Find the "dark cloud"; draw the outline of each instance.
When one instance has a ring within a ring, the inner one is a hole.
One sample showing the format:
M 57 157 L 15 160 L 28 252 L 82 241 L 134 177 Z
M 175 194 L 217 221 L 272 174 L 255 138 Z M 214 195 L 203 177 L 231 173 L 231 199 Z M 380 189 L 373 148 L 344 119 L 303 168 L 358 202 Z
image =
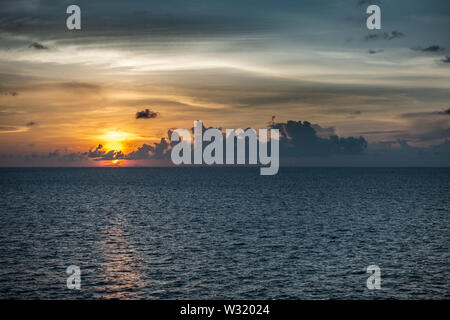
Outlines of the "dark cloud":
M 280 129 L 280 157 L 324 156 L 337 155 L 357 155 L 363 153 L 367 146 L 367 143 L 363 137 L 356 138 L 352 137 L 344 138 L 336 136 L 334 127 L 323 128 L 316 124 L 311 124 L 307 121 L 303 122 L 289 121 L 285 123 L 275 123 L 273 118 L 269 123 L 268 128 Z M 134 160 L 159 159 L 165 159 L 170 162 L 170 151 L 175 142 L 169 141 L 173 130 L 168 130 L 168 138 L 162 137 L 159 142 L 151 144 L 145 144 L 133 151 L 123 157 L 123 159 Z M 95 150 L 91 151 L 91 157 L 104 157 L 101 144 Z M 203 126 L 203 131 L 214 127 L 207 127 Z M 223 132 L 225 140 L 225 134 L 221 128 L 216 128 Z M 224 149 L 223 155 L 226 156 L 226 150 Z M 206 147 L 207 143 L 202 146 Z
M 29 45 L 29 48 L 32 48 L 38 50 L 48 50 L 49 48 L 37 42 L 34 42 Z
M 387 40 L 391 40 L 399 38 L 405 37 L 405 35 L 403 32 L 397 31 L 392 31 L 391 33 L 387 32 L 375 34 L 371 34 L 367 35 L 364 39 L 367 41 L 374 40 L 378 40 L 382 39 Z
M 126 159 L 133 160 L 158 159 L 170 159 L 170 152 L 169 154 L 171 143 L 167 142 L 166 138 L 162 137 L 160 141 L 153 144 L 154 145 L 145 144 L 138 148 L 137 150 L 130 153 L 126 156 Z M 171 135 L 171 131 L 169 131 L 169 135 Z
M 383 50 L 381 49 L 371 49 L 367 52 L 369 52 L 369 54 L 374 54 L 383 52 Z
M 384 34 L 384 38 L 387 40 L 391 40 L 396 38 L 400 38 L 405 36 L 405 34 L 399 31 L 392 31 L 391 34 L 387 33 Z
M 143 110 L 145 111 L 140 111 L 136 113 L 136 119 L 150 119 L 155 118 L 160 114 L 157 112 L 155 112 L 148 109 Z
M 355 138 L 356 137 L 341 138 L 336 135 L 332 135 L 328 138 L 323 138 L 319 137 L 316 131 L 319 125 L 313 125 L 307 121 L 288 121 L 285 123 L 274 123 L 271 128 L 280 130 L 280 157 L 322 156 L 341 155 L 357 155 L 363 153 L 367 146 L 367 142 L 363 137 Z
M 369 143 L 362 137 L 339 137 L 334 134 L 334 128 L 323 128 L 317 124 L 312 124 L 306 121 L 288 121 L 284 123 L 274 123 L 274 118 L 268 128 L 280 129 L 280 160 L 283 165 L 332 166 L 394 166 L 435 166 L 450 165 L 450 142 L 447 138 L 432 147 L 415 147 L 410 144 L 411 140 L 420 141 L 432 140 L 450 135 L 449 128 L 435 123 L 433 128 L 429 130 L 416 133 L 398 130 L 373 132 L 365 132 L 361 134 L 376 134 L 388 133 L 397 134 L 397 138 L 386 141 Z M 63 164 L 80 163 L 90 160 L 98 161 L 103 160 L 141 160 L 162 159 L 161 164 L 170 164 L 170 151 L 174 144 L 164 136 L 160 141 L 152 144 L 145 144 L 126 155 L 119 151 L 104 151 L 102 144 L 86 152 L 70 152 L 57 150 L 44 154 L 0 154 L 1 164 L 26 165 L 31 163 L 55 164 L 59 163 Z M 414 122 L 415 127 L 428 127 L 434 123 L 418 122 Z M 0 131 L 14 129 L 0 126 Z M 328 137 L 322 137 L 320 132 L 327 133 Z M 446 110 L 441 113 L 449 114 L 450 110 Z M 169 130 L 168 134 L 169 138 L 173 131 Z
M 112 150 L 108 151 L 108 152 L 103 149 L 103 145 L 100 144 L 94 149 L 89 150 L 89 152 L 81 154 L 84 156 L 88 156 L 86 157 L 96 161 L 124 159 L 125 155 L 120 151 Z
M 367 41 L 372 40 L 376 40 L 381 38 L 382 36 L 378 34 L 370 34 L 364 37 L 366 38 L 363 38 Z
M 311 126 L 313 127 L 317 135 L 322 138 L 328 138 L 331 136 L 336 135 L 334 127 L 328 127 L 324 128 L 317 124 L 312 124 Z
M 406 118 L 422 118 L 431 116 L 444 115 L 450 115 L 450 108 L 447 109 L 442 111 L 418 112 L 401 114 L 401 117 Z
M 86 153 L 81 153 L 77 152 L 71 153 L 64 153 L 65 151 L 55 150 L 46 154 L 30 154 L 22 156 L 17 154 L 16 158 L 24 158 L 24 160 L 33 162 L 38 161 L 64 163 L 68 163 L 68 164 L 87 160 Z M 27 146 L 32 146 L 31 144 Z
M 144 144 L 140 147 L 137 148 L 139 149 L 128 154 L 128 159 L 133 160 L 139 160 L 150 159 L 155 150 L 155 147 L 151 145 L 145 144 Z
M 438 45 L 431 45 L 433 46 L 425 47 L 426 48 L 420 47 L 418 47 L 410 48 L 415 51 L 428 52 L 438 52 L 443 51 L 446 49 Z
M 288 121 L 284 123 L 276 123 L 274 118 L 269 123 L 268 128 L 276 129 L 280 129 L 280 155 L 281 161 L 288 160 L 292 163 L 303 163 L 304 159 L 313 158 L 317 159 L 345 157 L 351 164 L 353 157 L 362 157 L 366 152 L 369 144 L 364 137 L 340 137 L 336 135 L 334 127 L 322 127 L 317 124 L 312 124 L 307 121 Z M 408 146 L 408 141 L 438 141 L 450 136 L 450 129 L 445 121 L 416 121 L 412 122 L 410 130 L 370 131 L 360 133 L 366 135 L 387 134 L 395 138 L 393 143 L 397 144 L 399 140 L 404 149 Z M 170 163 L 170 151 L 175 142 L 170 142 L 171 130 L 169 130 L 167 140 L 164 136 L 159 142 L 152 144 L 145 144 L 138 148 L 134 151 L 126 155 L 121 155 L 122 159 L 135 160 L 163 159 Z M 96 157 L 100 156 L 105 159 L 103 152 L 97 153 L 102 149 L 100 145 L 95 151 Z M 432 113 L 436 115 L 449 114 L 450 110 Z M 109 159 L 113 159 L 112 155 L 108 155 Z M 203 131 L 209 128 L 203 126 Z M 224 157 L 227 151 L 224 149 Z M 217 129 L 223 132 L 222 128 Z M 202 147 L 206 147 L 206 142 Z
M 28 127 L 36 125 L 38 123 L 36 123 L 32 121 L 29 122 L 25 125 L 28 126 Z
M 104 153 L 103 149 L 103 145 L 99 144 L 94 150 L 89 150 L 88 155 L 88 157 L 92 158 L 101 157 Z

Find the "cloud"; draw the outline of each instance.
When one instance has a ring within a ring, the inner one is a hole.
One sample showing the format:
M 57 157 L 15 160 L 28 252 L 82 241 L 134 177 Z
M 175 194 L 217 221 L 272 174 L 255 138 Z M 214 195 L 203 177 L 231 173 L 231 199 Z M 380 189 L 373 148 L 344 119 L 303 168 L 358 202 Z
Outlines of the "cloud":
M 400 38 L 405 36 L 405 34 L 399 31 L 392 31 L 390 35 L 388 34 L 390 33 L 386 33 L 385 32 L 384 37 L 386 40 L 391 40 L 396 38 Z
M 401 114 L 401 117 L 406 118 L 422 118 L 431 116 L 442 115 L 450 115 L 450 108 L 447 109 L 442 111 L 418 112 Z
M 425 52 L 436 52 L 443 51 L 446 49 L 438 45 L 431 45 L 431 46 L 423 48 L 424 47 L 417 47 L 411 48 L 411 50 Z
M 155 118 L 160 114 L 157 112 L 155 112 L 148 109 L 143 110 L 145 111 L 140 111 L 136 113 L 136 119 L 150 119 Z
M 49 48 L 37 42 L 34 42 L 29 45 L 29 48 L 32 48 L 38 50 L 48 50 Z
M 92 148 L 89 152 L 82 154 L 96 161 L 109 160 L 114 160 L 121 159 L 125 158 L 125 156 L 122 152 L 122 151 L 111 150 L 107 152 L 103 149 L 103 145 L 99 144 L 96 148 L 92 150 Z
M 441 61 L 444 63 L 450 63 L 450 56 L 448 55 L 444 57 Z
M 139 146 L 137 150 L 130 153 L 127 157 L 131 160 L 139 160 L 150 159 L 152 155 L 155 150 L 155 147 L 151 145 L 145 144 L 143 144 L 140 148 Z
M 99 144 L 94 150 L 89 150 L 88 155 L 88 157 L 92 158 L 101 157 L 104 153 L 103 149 L 102 151 L 103 145 Z
M 381 38 L 381 35 L 377 34 L 370 34 L 364 37 L 366 38 L 363 38 L 367 41 L 372 40 L 376 40 Z
M 367 146 L 365 139 L 361 137 L 357 138 L 351 137 L 346 138 L 338 137 L 335 133 L 335 127 L 330 127 L 324 128 L 317 124 L 312 124 L 306 121 L 302 123 L 301 121 L 288 121 L 285 123 L 275 123 L 273 118 L 267 127 L 280 130 L 280 157 L 293 157 L 316 156 L 326 157 L 332 155 L 357 155 L 363 153 Z M 144 144 L 128 154 L 115 154 L 111 152 L 105 153 L 102 145 L 98 145 L 95 149 L 89 151 L 88 157 L 98 160 L 111 160 L 115 159 L 138 160 L 163 159 L 170 163 L 170 151 L 172 147 L 177 142 L 171 142 L 170 137 L 173 131 L 168 129 L 167 137 L 161 137 L 159 142 L 151 144 Z M 203 126 L 203 131 L 214 127 L 209 127 Z M 223 132 L 225 140 L 225 134 L 221 128 L 216 128 Z M 202 147 L 206 147 L 207 143 L 204 143 Z M 227 151 L 224 149 L 224 157 Z
M 307 121 L 303 122 L 289 121 L 285 123 L 278 123 L 274 122 L 275 118 L 273 116 L 267 127 L 280 130 L 280 157 L 295 157 L 293 158 L 313 156 L 326 157 L 333 155 L 357 155 L 363 153 L 368 144 L 363 137 L 356 138 L 352 137 L 344 138 L 336 136 L 334 127 L 324 128 L 317 124 L 311 124 Z M 168 138 L 162 137 L 160 142 L 152 144 L 144 144 L 136 150 L 126 155 L 123 159 L 134 160 L 159 159 L 166 159 L 170 164 L 170 153 L 171 147 L 177 142 L 171 142 L 170 138 L 172 131 L 168 130 Z M 203 131 L 214 127 L 209 127 L 203 126 Z M 225 134 L 222 128 L 218 128 L 223 134 L 225 140 Z M 224 145 L 223 155 L 226 156 L 226 150 Z M 207 143 L 203 143 L 203 147 L 206 147 Z
M 268 128 L 280 129 L 280 160 L 283 165 L 332 166 L 434 166 L 450 165 L 450 141 L 445 139 L 435 145 L 428 147 L 420 147 L 409 144 L 411 140 L 420 141 L 445 137 L 450 137 L 450 128 L 446 127 L 444 122 L 438 123 L 420 120 L 411 123 L 411 131 L 393 130 L 389 133 L 397 134 L 397 137 L 387 141 L 369 143 L 362 137 L 340 137 L 336 135 L 333 127 L 324 128 L 317 124 L 312 124 L 307 121 L 291 121 L 276 123 L 272 120 Z M 85 165 L 88 161 L 115 160 L 119 159 L 132 161 L 137 160 L 148 160 L 161 159 L 160 165 L 171 165 L 170 156 L 171 147 L 177 142 L 169 142 L 171 138 L 162 137 L 159 142 L 151 144 L 144 144 L 128 154 L 124 154 L 120 151 L 106 151 L 101 144 L 87 152 L 75 152 L 69 153 L 57 150 L 43 154 L 0 154 L 0 164 L 16 165 L 31 165 L 38 163 L 48 165 Z M 362 134 L 381 134 L 389 131 L 365 132 Z M 438 111 L 443 114 L 449 114 L 450 110 Z M 448 119 L 434 112 L 433 114 L 443 119 Z M 4 128 L 0 126 L 0 130 L 9 130 L 15 128 Z M 167 135 L 170 137 L 173 131 L 169 130 Z M 413 131 L 415 126 L 418 131 Z M 430 128 L 430 124 L 436 126 Z
M 374 54 L 383 52 L 383 50 L 381 49 L 371 49 L 367 52 L 369 52 L 369 54 Z
M 3 90 L 2 92 L 0 87 L 0 93 L 2 95 L 8 96 L 12 96 L 15 97 L 19 95 L 19 93 L 15 91 L 10 91 L 10 92 L 8 91 L 4 92 Z
M 73 90 L 80 91 L 78 90 L 94 91 L 98 91 L 103 88 L 99 85 L 91 83 L 83 82 L 72 81 L 70 82 L 62 82 L 54 84 L 56 87 L 64 89 Z
M 26 127 L 22 127 L 10 126 L 0 125 L 0 134 L 17 133 L 22 132 L 26 132 L 28 129 Z
M 126 159 L 131 160 L 159 159 L 169 159 L 170 155 L 169 151 L 170 149 L 171 143 L 167 142 L 166 138 L 162 137 L 159 142 L 157 142 L 152 145 L 144 144 L 135 151 L 129 153 L 126 157 Z M 171 131 L 169 131 L 169 135 L 171 135 Z
M 405 35 L 403 32 L 397 31 L 393 30 L 395 31 L 389 32 L 385 32 L 381 34 L 370 34 L 368 35 L 364 38 L 366 41 L 383 39 L 386 40 L 391 40 L 399 38 L 405 37 Z
M 357 155 L 363 153 L 367 146 L 367 141 L 362 137 L 357 138 L 353 137 L 343 138 L 333 134 L 326 138 L 322 138 L 316 133 L 321 129 L 319 125 L 311 123 L 307 121 L 288 121 L 285 123 L 275 123 L 269 127 L 280 130 L 280 155 L 287 157 L 320 156 L 343 155 Z
M 0 126 L 0 131 L 3 132 L 14 132 L 18 131 L 18 128 L 11 126 Z
M 401 114 L 400 117 L 406 120 L 408 127 L 406 131 L 390 136 L 394 139 L 399 139 L 411 142 L 420 143 L 424 142 L 440 143 L 450 138 L 450 108 L 440 111 L 418 112 Z
M 328 138 L 331 136 L 336 135 L 335 129 L 334 127 L 330 127 L 324 128 L 317 124 L 312 124 L 311 126 L 313 127 L 317 135 L 322 138 Z

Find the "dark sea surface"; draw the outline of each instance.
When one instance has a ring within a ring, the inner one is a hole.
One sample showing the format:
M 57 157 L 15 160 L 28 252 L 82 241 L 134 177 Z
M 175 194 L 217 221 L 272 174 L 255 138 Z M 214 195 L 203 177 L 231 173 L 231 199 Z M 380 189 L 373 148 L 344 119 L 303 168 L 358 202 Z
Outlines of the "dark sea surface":
M 260 176 L 258 168 L 241 168 L 100 168 L 0 169 L 0 298 L 76 299 L 81 298 L 176 299 L 418 299 L 450 298 L 450 168 L 281 168 L 277 176 Z M 66 269 L 70 264 L 81 267 L 81 290 L 68 290 Z M 381 290 L 368 290 L 366 267 L 374 264 L 381 268 Z

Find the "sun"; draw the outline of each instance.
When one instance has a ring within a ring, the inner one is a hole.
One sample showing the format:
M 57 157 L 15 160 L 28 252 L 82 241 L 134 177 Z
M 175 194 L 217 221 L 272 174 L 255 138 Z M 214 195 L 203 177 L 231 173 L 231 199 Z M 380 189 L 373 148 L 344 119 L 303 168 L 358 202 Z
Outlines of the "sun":
M 125 144 L 126 140 L 127 140 L 133 137 L 133 135 L 129 133 L 118 131 L 107 131 L 107 132 L 99 137 L 102 140 L 104 148 L 108 151 L 114 150 L 115 151 L 122 151 L 126 148 Z
M 109 141 L 105 143 L 104 144 L 104 148 L 108 151 L 114 150 L 115 151 L 120 151 L 124 149 L 124 145 L 120 142 L 114 141 L 113 142 Z

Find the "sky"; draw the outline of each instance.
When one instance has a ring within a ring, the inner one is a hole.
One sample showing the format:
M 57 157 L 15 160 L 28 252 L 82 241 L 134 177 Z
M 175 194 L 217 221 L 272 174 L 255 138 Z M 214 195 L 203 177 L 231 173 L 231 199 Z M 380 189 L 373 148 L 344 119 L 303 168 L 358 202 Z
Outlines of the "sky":
M 45 0 L 1 0 L 0 5 L 0 166 L 103 166 L 166 165 L 170 151 L 169 134 L 174 128 L 192 128 L 194 120 L 202 120 L 206 127 L 229 128 L 264 128 L 270 126 L 284 129 L 280 144 L 282 163 L 290 165 L 359 166 L 449 166 L 450 162 L 450 31 L 450 1 L 434 0 L 328 0 L 249 0 L 81 1 Z M 66 7 L 75 3 L 81 7 L 82 30 L 66 30 Z M 375 3 L 381 7 L 381 30 L 368 30 L 366 26 L 366 7 Z

